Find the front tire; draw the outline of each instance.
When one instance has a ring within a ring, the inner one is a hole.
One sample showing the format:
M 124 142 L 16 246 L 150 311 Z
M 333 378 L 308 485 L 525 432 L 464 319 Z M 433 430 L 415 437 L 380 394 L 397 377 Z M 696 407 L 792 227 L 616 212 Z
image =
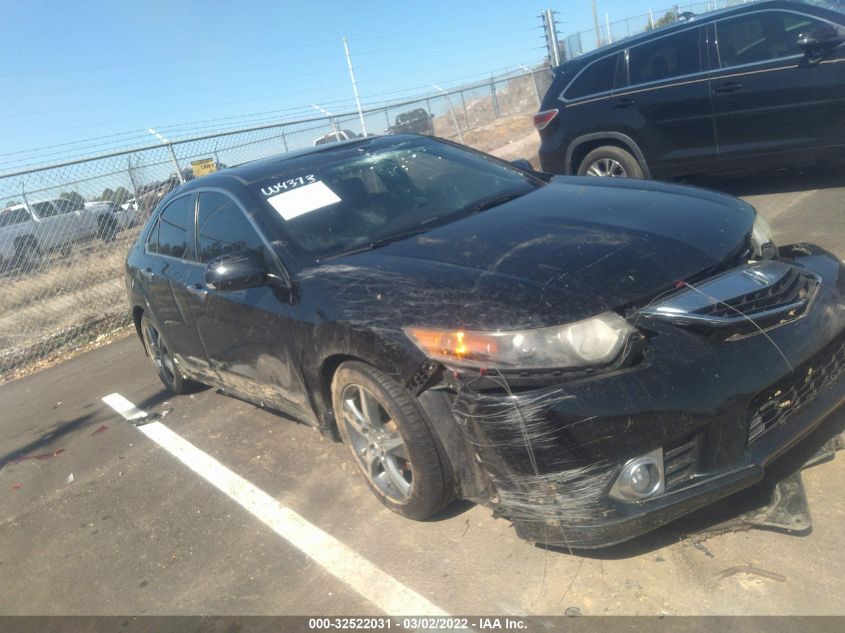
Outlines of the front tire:
M 179 395 L 189 393 L 197 389 L 199 384 L 184 378 L 171 353 L 169 346 L 164 339 L 155 323 L 144 313 L 140 322 L 142 338 L 148 355 L 162 383 L 173 393 Z
M 389 509 L 408 518 L 422 520 L 428 518 L 453 500 L 454 496 L 451 468 L 433 433 L 411 394 L 391 377 L 375 368 L 362 362 L 352 361 L 341 365 L 335 373 L 332 383 L 332 400 L 339 431 L 345 444 L 349 447 L 356 465 L 374 494 Z
M 616 177 L 621 178 L 643 178 L 643 170 L 635 157 L 627 151 L 617 146 L 601 146 L 589 152 L 579 165 L 578 176 Z

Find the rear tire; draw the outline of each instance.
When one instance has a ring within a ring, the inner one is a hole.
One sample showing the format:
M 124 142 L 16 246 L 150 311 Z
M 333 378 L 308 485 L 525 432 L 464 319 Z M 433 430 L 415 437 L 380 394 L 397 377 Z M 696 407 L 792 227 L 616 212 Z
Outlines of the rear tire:
M 16 249 L 14 261 L 16 267 L 26 273 L 37 271 L 43 262 L 44 253 L 37 241 L 34 237 L 26 237 L 16 244 Z
M 373 493 L 390 510 L 411 519 L 425 520 L 455 499 L 451 468 L 433 433 L 413 397 L 405 388 L 388 375 L 365 363 L 352 361 L 341 365 L 335 373 L 332 383 L 332 400 L 339 431 L 344 442 L 349 447 L 356 465 Z
M 162 336 L 155 323 L 144 312 L 140 322 L 142 338 L 148 355 L 162 383 L 173 393 L 179 395 L 193 392 L 200 387 L 199 383 L 194 382 L 183 377 L 179 368 L 170 352 L 170 347 Z
M 98 220 L 98 235 L 103 242 L 109 242 L 114 241 L 118 231 L 117 224 L 113 217 L 101 216 Z
M 643 178 L 643 170 L 635 157 L 627 151 L 617 146 L 601 146 L 589 152 L 580 163 L 578 169 L 578 176 L 618 177 L 623 178 Z

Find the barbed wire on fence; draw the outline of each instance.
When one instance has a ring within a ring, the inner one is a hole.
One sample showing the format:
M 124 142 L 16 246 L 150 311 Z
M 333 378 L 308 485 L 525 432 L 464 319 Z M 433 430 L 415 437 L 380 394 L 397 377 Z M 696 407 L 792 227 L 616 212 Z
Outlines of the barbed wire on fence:
M 568 60 L 606 45 L 614 43 L 678 21 L 686 13 L 698 15 L 753 1 L 755 0 L 703 0 L 698 2 L 682 4 L 675 4 L 670 7 L 658 10 L 651 10 L 636 16 L 614 21 L 606 14 L 600 17 L 598 28 L 591 29 L 570 34 L 559 40 L 559 45 Z

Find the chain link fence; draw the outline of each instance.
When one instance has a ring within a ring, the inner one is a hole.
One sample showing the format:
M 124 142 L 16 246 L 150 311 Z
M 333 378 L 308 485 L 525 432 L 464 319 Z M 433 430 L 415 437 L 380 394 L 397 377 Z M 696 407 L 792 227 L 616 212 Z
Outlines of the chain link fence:
M 682 18 L 685 13 L 701 14 L 745 3 L 754 0 L 705 0 L 687 4 L 676 4 L 669 8 L 660 10 L 650 10 L 646 13 L 613 22 L 606 14 L 601 20 L 598 28 L 575 33 L 564 37 L 560 43 L 567 59 L 573 58 L 601 47 L 672 23 Z
M 0 383 L 125 332 L 131 325 L 123 279 L 123 263 L 127 251 L 158 202 L 183 181 L 219 169 L 364 132 L 357 111 L 217 133 L 192 138 L 164 141 L 131 151 L 117 152 L 41 167 L 23 168 L 0 175 Z M 471 144 L 488 151 L 507 143 L 514 134 L 532 131 L 530 120 L 552 77 L 547 68 L 492 78 L 488 81 L 363 111 L 366 133 L 420 132 Z M 521 124 L 510 127 L 500 124 L 511 119 Z

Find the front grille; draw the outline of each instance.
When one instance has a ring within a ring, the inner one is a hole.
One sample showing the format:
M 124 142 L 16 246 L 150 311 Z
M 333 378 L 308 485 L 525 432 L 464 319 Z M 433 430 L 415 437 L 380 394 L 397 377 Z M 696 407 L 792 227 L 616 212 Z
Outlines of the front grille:
M 694 327 L 711 336 L 740 337 L 788 323 L 803 316 L 809 309 L 822 281 L 817 275 L 794 265 L 776 260 L 766 260 L 746 264 L 694 285 L 684 281 L 685 288 L 658 302 L 650 304 L 640 311 L 647 316 L 665 320 L 677 325 Z
M 697 471 L 701 433 L 692 437 L 688 436 L 677 442 L 667 445 L 664 449 L 664 468 L 665 486 L 668 491 L 680 486 L 694 476 Z
M 708 305 L 694 312 L 696 314 L 719 317 L 735 318 L 740 314 L 750 316 L 798 303 L 802 303 L 801 312 L 806 307 L 808 299 L 817 284 L 817 279 L 813 276 L 796 268 L 791 269 L 776 283 L 753 292 Z M 795 313 L 788 313 L 789 318 L 800 316 L 800 312 L 796 309 Z
M 786 420 L 803 406 L 831 387 L 845 374 L 845 336 L 840 336 L 821 350 L 794 372 L 774 386 L 759 394 L 753 399 L 749 409 L 748 422 L 748 444 L 752 443 L 768 431 L 785 423 Z

